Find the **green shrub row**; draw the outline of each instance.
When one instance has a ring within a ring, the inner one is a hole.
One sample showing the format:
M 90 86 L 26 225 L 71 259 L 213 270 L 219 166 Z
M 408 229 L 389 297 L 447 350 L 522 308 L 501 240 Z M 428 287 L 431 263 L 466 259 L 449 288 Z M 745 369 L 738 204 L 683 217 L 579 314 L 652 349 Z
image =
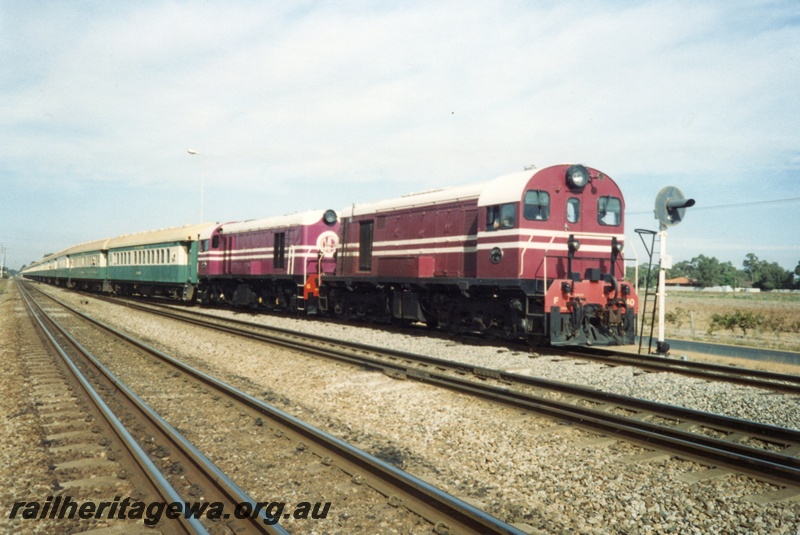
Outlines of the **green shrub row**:
M 712 334 L 715 330 L 722 329 L 726 329 L 734 332 L 738 327 L 746 337 L 748 331 L 760 330 L 760 332 L 775 333 L 800 333 L 800 320 L 787 318 L 783 316 L 775 315 L 764 316 L 764 314 L 751 312 L 744 312 L 737 310 L 732 313 L 718 314 L 712 314 L 711 321 L 708 330 L 708 334 Z

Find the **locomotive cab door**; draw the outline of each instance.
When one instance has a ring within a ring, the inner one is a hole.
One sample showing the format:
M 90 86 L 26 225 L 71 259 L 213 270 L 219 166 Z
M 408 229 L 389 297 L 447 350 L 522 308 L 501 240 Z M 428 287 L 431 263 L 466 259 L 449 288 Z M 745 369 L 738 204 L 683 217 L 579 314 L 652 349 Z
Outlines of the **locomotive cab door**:
M 564 230 L 572 234 L 580 234 L 584 228 L 584 220 L 581 213 L 583 201 L 584 200 L 580 194 L 570 194 L 565 201 L 564 214 Z M 579 253 L 577 253 L 571 264 L 571 269 L 573 273 L 577 273 L 583 276 L 583 263 L 578 257 Z M 565 267 L 565 273 L 566 278 L 570 278 L 570 274 L 566 272 L 569 269 Z

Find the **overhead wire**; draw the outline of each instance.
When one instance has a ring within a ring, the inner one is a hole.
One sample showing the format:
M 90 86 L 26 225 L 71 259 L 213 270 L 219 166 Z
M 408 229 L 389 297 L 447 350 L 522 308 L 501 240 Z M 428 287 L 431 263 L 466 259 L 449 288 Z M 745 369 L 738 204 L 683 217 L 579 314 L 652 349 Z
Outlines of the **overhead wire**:
M 755 201 L 739 203 L 726 204 L 720 205 L 704 206 L 699 204 L 692 207 L 692 211 L 716 209 L 741 207 L 759 205 L 782 204 L 800 201 L 800 197 L 796 197 L 794 198 L 782 199 L 763 201 Z M 651 214 L 653 210 L 628 212 L 628 215 Z

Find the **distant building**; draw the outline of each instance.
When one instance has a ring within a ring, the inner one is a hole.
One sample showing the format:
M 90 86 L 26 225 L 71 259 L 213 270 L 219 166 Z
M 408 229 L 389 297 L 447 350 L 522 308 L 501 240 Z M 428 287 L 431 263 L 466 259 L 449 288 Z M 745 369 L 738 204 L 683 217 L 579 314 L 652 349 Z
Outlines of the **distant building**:
M 679 288 L 683 287 L 690 288 L 698 287 L 700 286 L 699 282 L 691 279 L 687 277 L 676 277 L 678 278 L 669 279 L 665 281 L 666 287 Z

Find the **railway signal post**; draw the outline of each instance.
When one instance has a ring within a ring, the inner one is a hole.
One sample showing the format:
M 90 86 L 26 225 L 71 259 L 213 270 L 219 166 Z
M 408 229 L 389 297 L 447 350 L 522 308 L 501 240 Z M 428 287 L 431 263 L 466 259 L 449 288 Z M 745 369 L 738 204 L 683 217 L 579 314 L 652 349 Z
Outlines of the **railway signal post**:
M 669 351 L 669 346 L 665 341 L 664 325 L 665 321 L 665 271 L 671 268 L 671 258 L 666 255 L 666 247 L 667 227 L 676 225 L 682 221 L 686 208 L 694 206 L 695 200 L 685 198 L 680 190 L 671 186 L 662 189 L 657 196 L 655 203 L 655 218 L 659 220 L 660 224 L 659 241 L 660 245 L 659 254 L 659 272 L 657 301 L 658 299 L 658 339 L 656 349 L 656 353 L 660 355 L 667 355 Z

